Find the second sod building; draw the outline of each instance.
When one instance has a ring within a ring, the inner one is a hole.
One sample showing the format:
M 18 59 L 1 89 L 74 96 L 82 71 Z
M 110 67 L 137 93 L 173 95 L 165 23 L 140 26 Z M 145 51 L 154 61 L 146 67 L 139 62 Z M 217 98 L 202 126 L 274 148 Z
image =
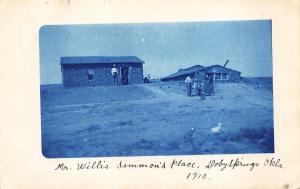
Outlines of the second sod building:
M 215 65 L 205 67 L 200 65 L 196 65 L 185 69 L 181 69 L 177 72 L 167 76 L 161 79 L 163 81 L 170 81 L 183 80 L 188 76 L 192 77 L 193 79 L 195 75 L 199 74 L 203 74 L 207 76 L 213 80 L 213 82 L 222 82 L 220 83 L 229 82 L 237 82 L 241 80 L 241 72 L 225 67 L 227 66 Z

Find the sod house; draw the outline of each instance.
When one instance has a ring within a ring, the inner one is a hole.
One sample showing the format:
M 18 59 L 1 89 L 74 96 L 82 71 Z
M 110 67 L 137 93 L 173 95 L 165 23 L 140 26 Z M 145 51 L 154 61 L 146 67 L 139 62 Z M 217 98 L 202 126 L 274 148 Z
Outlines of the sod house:
M 76 57 L 61 57 L 60 63 L 61 67 L 62 77 L 62 82 L 64 87 L 75 87 L 98 86 L 119 85 L 138 84 L 143 83 L 143 65 L 144 61 L 135 56 L 78 56 Z M 114 82 L 114 77 L 111 70 L 114 66 L 117 70 L 117 75 Z

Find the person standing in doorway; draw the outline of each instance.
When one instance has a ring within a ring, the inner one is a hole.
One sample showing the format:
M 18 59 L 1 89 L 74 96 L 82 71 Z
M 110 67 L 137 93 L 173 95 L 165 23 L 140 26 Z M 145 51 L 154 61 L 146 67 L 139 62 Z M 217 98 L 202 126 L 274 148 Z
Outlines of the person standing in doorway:
M 190 76 L 187 76 L 185 80 L 185 81 L 187 88 L 187 96 L 191 96 L 192 84 L 192 80 Z
M 113 77 L 114 81 L 114 85 L 116 85 L 117 84 L 118 86 L 118 71 L 115 64 L 113 64 L 113 68 L 111 69 L 111 73 Z

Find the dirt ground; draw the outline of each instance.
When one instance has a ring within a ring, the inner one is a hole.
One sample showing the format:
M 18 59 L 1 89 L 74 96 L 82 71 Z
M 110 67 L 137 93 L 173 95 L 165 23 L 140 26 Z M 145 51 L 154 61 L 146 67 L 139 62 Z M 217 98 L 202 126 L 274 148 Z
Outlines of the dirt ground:
M 120 156 L 172 155 L 216 154 L 255 153 L 269 153 L 274 152 L 272 79 L 260 78 L 246 79 L 239 83 L 215 84 L 215 95 L 206 97 L 203 101 L 199 96 L 186 97 L 185 85 L 175 82 L 160 82 L 138 85 L 99 87 L 65 89 L 60 85 L 41 86 L 41 104 L 42 148 L 44 156 L 51 158 L 58 157 L 87 157 Z M 221 133 L 212 133 L 211 128 L 216 127 L 220 123 L 222 123 Z

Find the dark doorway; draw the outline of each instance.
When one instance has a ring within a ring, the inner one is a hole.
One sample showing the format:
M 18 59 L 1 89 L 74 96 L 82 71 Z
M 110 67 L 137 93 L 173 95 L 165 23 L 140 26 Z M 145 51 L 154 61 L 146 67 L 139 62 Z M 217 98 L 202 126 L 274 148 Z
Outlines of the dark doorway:
M 121 67 L 121 81 L 122 85 L 128 85 L 128 81 L 129 67 Z

